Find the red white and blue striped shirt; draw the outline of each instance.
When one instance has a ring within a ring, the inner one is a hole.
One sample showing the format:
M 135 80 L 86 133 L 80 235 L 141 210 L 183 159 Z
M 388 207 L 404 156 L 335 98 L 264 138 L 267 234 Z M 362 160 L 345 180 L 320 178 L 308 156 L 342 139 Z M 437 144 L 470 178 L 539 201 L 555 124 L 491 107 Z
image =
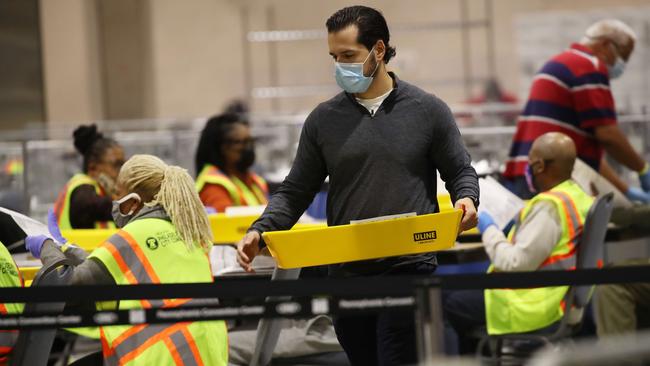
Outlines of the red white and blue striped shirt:
M 534 140 L 543 134 L 549 132 L 562 132 L 571 137 L 576 145 L 578 157 L 598 171 L 604 149 L 594 137 L 594 127 L 617 124 L 614 101 L 610 89 L 608 72 L 606 64 L 598 59 L 588 48 L 580 44 L 572 44 L 569 49 L 554 57 L 544 65 L 534 78 L 529 97 L 523 113 L 519 117 L 504 176 L 508 178 L 523 176 L 529 151 Z

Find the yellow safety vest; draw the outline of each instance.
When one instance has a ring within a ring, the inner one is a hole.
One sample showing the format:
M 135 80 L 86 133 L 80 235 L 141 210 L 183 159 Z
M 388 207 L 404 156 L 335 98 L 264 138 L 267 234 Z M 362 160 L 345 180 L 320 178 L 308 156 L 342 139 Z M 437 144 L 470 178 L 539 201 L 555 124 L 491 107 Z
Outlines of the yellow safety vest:
M 546 327 L 561 319 L 564 313 L 564 297 L 568 289 L 567 286 L 524 289 L 493 289 L 484 291 L 486 310 L 487 329 L 489 334 L 500 334 L 529 332 Z M 540 266 L 537 270 L 575 270 L 576 256 L 585 218 L 593 202 L 593 198 L 586 193 L 572 180 L 567 180 L 549 191 L 538 194 L 524 207 L 508 237 L 510 243 L 515 243 L 517 231 L 534 205 L 541 201 L 551 202 L 557 210 L 561 222 L 562 236 L 550 255 Z M 493 271 L 492 265 L 488 271 Z
M 154 218 L 146 218 L 132 221 L 91 253 L 89 257 L 101 261 L 113 277 L 117 285 L 137 284 L 213 282 L 208 255 L 199 248 L 189 250 L 179 236 L 172 224 L 166 220 Z M 100 328 L 105 365 L 227 365 L 228 355 L 228 342 L 225 321 L 207 321 L 205 322 L 187 322 L 161 325 L 109 326 Z M 177 307 L 192 304 L 201 300 L 185 299 L 163 300 L 120 300 L 118 309 L 133 309 L 157 307 Z
M 249 206 L 264 205 L 268 203 L 268 187 L 265 180 L 253 172 L 248 173 L 252 179 L 253 185 L 249 187 L 237 177 L 233 176 L 228 176 L 222 172 L 214 165 L 205 165 L 198 177 L 196 181 L 196 190 L 200 193 L 206 184 L 213 184 L 223 186 L 229 194 L 235 206 Z
M 98 183 L 90 177 L 80 173 L 73 176 L 64 187 L 62 191 L 59 194 L 55 203 L 54 211 L 58 220 L 58 223 L 61 230 L 68 230 L 73 229 L 70 220 L 70 201 L 73 191 L 78 187 L 82 185 L 90 185 L 94 187 L 96 192 L 99 196 L 105 196 L 105 193 Z M 96 229 L 116 228 L 113 222 L 96 222 L 95 227 Z
M 21 275 L 11 255 L 3 244 L 0 241 L 0 287 L 23 287 L 24 283 Z M 4 365 L 8 363 L 8 358 L 12 351 L 18 335 L 18 330 L 0 330 L 0 365 Z M 0 314 L 18 314 L 23 312 L 24 303 L 0 303 Z

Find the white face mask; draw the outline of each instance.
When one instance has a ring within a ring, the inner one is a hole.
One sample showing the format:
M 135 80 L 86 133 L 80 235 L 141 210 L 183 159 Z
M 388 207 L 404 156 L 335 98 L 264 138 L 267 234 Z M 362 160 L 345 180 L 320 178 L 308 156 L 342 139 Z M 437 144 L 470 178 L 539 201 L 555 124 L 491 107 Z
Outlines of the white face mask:
M 127 214 L 123 214 L 120 208 L 123 203 L 131 199 L 135 199 L 139 202 L 141 202 L 141 197 L 136 193 L 131 193 L 116 201 L 113 201 L 112 206 L 112 213 L 113 219 L 115 223 L 118 228 L 122 228 L 131 221 L 135 213 L 136 205 L 132 206 L 132 209 Z
M 626 65 L 626 63 L 619 54 L 617 48 L 610 44 L 616 56 L 616 59 L 614 65 L 607 65 L 608 72 L 610 77 L 610 79 L 615 79 L 620 77 L 624 73 Z

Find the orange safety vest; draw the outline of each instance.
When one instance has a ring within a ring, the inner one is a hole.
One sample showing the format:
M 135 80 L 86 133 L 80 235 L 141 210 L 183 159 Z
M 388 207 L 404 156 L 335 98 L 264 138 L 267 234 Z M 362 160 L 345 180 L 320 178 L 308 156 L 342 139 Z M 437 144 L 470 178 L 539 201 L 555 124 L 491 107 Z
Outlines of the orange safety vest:
M 224 187 L 229 194 L 235 206 L 249 206 L 264 205 L 268 203 L 268 186 L 265 180 L 258 175 L 252 172 L 247 173 L 253 183 L 250 187 L 238 178 L 234 176 L 229 176 L 224 173 L 214 165 L 206 165 L 197 178 L 196 183 L 196 190 L 200 193 L 206 184 L 214 184 Z
M 131 222 L 96 249 L 89 257 L 102 262 L 118 285 L 135 284 L 181 283 L 213 282 L 208 255 L 197 247 L 189 250 L 169 221 L 156 218 L 143 218 Z M 150 364 L 159 366 L 170 365 L 227 365 L 228 350 L 226 325 L 223 321 L 206 321 L 156 325 L 129 325 L 100 327 L 100 331 L 105 365 L 125 365 Z M 120 300 L 118 309 L 172 308 L 205 304 L 209 299 L 165 299 L 161 300 Z
M 102 197 L 106 196 L 106 194 L 99 184 L 92 178 L 84 174 L 76 174 L 67 182 L 63 189 L 59 194 L 55 203 L 54 210 L 60 229 L 65 230 L 73 229 L 71 224 L 70 215 L 70 202 L 72 194 L 77 187 L 84 185 L 89 185 L 93 186 L 98 196 Z M 102 229 L 113 228 L 116 226 L 111 222 L 95 222 L 95 229 Z

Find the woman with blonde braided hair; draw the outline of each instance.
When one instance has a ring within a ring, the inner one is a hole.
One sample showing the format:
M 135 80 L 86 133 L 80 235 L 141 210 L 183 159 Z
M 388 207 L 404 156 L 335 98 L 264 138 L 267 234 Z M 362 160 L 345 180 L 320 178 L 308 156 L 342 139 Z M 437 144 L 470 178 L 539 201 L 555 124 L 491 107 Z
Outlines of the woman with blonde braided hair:
M 133 192 L 138 194 L 146 207 L 153 207 L 160 205 L 168 215 L 181 238 L 191 250 L 194 245 L 199 245 L 208 253 L 212 245 L 212 236 L 205 209 L 196 192 L 193 181 L 185 169 L 175 166 L 169 166 L 157 157 L 149 155 L 136 155 L 126 162 L 118 178 L 118 190 L 120 185 L 128 192 Z M 127 212 L 132 211 L 131 207 L 122 206 Z M 129 217 L 122 214 L 121 217 Z
M 28 249 L 46 265 L 74 253 L 77 264 L 72 279 L 72 284 L 141 284 L 213 282 L 208 255 L 212 242 L 208 219 L 194 186 L 194 181 L 183 168 L 168 165 L 158 158 L 150 155 L 135 155 L 124 164 L 117 179 L 117 196 L 122 198 L 113 202 L 113 218 L 120 230 L 86 257 L 79 248 L 59 245 L 43 236 L 26 238 Z M 104 365 L 133 365 L 137 364 L 168 365 L 188 364 L 205 365 L 227 365 L 228 343 L 225 322 L 211 321 L 155 325 L 115 326 L 101 327 Z M 162 300 L 120 300 L 118 309 L 130 309 L 159 307 L 170 308 L 202 304 L 196 299 L 166 299 Z M 66 242 L 54 231 L 53 236 L 60 242 Z

